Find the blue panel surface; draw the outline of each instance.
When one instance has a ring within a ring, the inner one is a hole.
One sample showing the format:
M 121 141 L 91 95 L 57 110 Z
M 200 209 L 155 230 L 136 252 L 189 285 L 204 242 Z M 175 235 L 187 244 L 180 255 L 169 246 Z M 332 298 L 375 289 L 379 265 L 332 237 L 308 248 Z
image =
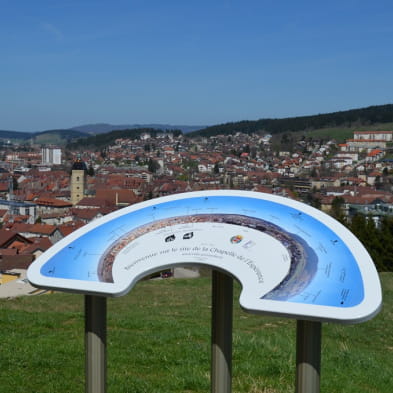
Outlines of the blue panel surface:
M 243 287 L 240 303 L 248 311 L 273 313 L 321 320 L 362 321 L 375 314 L 380 307 L 381 299 L 379 279 L 371 259 L 361 243 L 343 226 L 325 214 L 304 204 L 288 199 L 265 194 L 241 191 L 211 191 L 180 194 L 148 201 L 121 210 L 93 222 L 77 231 L 54 246 L 33 263 L 28 273 L 29 280 L 37 286 L 110 296 L 117 296 L 128 292 L 138 279 L 151 272 L 175 265 L 205 265 L 228 272 L 238 279 Z

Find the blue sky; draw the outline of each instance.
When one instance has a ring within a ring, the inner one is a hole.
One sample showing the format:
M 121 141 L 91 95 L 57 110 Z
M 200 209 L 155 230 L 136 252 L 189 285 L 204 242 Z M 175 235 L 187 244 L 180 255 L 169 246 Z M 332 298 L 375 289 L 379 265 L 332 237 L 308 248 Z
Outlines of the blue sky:
M 130 0 L 126 1 L 52 0 L 0 0 L 0 129 L 30 131 L 72 127 L 80 124 L 104 122 L 113 124 L 160 123 L 183 125 L 206 125 L 240 120 L 315 114 L 389 103 L 393 103 L 393 2 L 389 0 L 360 1 L 348 0 L 313 1 L 255 0 Z

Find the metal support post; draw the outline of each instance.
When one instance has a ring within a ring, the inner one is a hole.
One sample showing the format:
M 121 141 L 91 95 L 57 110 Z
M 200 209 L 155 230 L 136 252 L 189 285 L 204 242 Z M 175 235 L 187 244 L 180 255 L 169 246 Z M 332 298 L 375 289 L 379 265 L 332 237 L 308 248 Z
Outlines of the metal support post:
M 211 393 L 231 393 L 232 371 L 232 326 L 233 304 L 233 277 L 213 269 L 212 274 L 212 326 L 211 349 L 212 358 L 211 359 Z
M 106 298 L 96 296 L 86 295 L 85 298 L 85 389 L 86 393 L 106 393 Z
M 321 322 L 317 322 L 298 320 L 297 323 L 297 341 L 296 346 L 297 350 L 296 357 L 296 364 L 297 368 L 296 375 L 296 393 L 320 393 L 320 378 L 321 356 Z

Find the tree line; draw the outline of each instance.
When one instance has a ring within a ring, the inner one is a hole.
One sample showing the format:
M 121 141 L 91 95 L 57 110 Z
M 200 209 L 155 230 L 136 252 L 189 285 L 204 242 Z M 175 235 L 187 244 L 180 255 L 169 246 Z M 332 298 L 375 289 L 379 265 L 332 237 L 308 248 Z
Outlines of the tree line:
M 251 121 L 247 120 L 236 122 L 230 122 L 223 124 L 211 126 L 185 135 L 190 136 L 202 136 L 207 137 L 221 134 L 226 135 L 232 134 L 236 132 L 240 132 L 248 134 L 252 133 L 263 132 L 273 134 L 285 132 L 293 132 L 318 129 L 330 127 L 346 127 L 367 125 L 393 122 L 393 104 L 385 104 L 387 105 L 372 106 L 365 108 L 341 111 L 325 114 L 277 119 L 268 118 Z
M 393 271 L 393 217 L 384 217 L 377 227 L 372 217 L 367 217 L 358 213 L 352 218 L 351 223 L 347 225 L 357 238 L 360 240 L 367 250 L 374 262 L 378 271 Z
M 393 217 L 389 216 L 385 216 L 378 220 L 378 226 L 371 215 L 366 216 L 363 214 L 357 213 L 349 219 L 349 218 L 345 216 L 343 209 L 344 199 L 341 197 L 336 197 L 332 202 L 332 206 L 331 215 L 349 229 L 362 243 L 370 255 L 378 271 L 393 271 Z

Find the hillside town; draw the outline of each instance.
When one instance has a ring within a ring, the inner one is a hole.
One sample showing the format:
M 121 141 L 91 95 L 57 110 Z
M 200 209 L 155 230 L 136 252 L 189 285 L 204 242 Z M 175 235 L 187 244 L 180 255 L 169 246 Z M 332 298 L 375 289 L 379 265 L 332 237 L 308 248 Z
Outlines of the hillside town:
M 1 148 L 0 175 L 0 285 L 19 277 L 19 271 L 27 268 L 32 261 L 58 241 L 82 226 L 111 212 L 141 201 L 177 193 L 213 189 L 238 189 L 275 194 L 300 200 L 335 216 L 338 211 L 347 220 L 359 213 L 372 217 L 377 227 L 383 217 L 393 215 L 393 160 L 389 154 L 393 143 L 393 131 L 358 131 L 345 143 L 303 137 L 295 141 L 287 141 L 287 135 L 282 135 L 280 139 L 268 134 L 233 134 L 191 138 L 186 135 L 163 132 L 154 137 L 147 132 L 136 139 L 119 138 L 105 148 L 70 151 L 63 147 L 50 145 L 18 145 L 4 142 Z

